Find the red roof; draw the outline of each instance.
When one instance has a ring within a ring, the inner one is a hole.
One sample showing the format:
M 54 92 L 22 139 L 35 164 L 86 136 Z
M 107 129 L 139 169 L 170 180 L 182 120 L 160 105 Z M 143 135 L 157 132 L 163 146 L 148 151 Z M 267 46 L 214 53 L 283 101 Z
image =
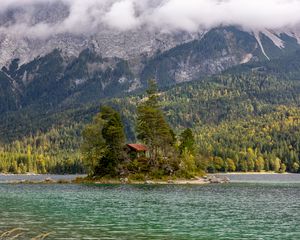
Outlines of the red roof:
M 138 152 L 143 152 L 148 151 L 148 149 L 145 145 L 139 144 L 127 144 L 128 147 Z

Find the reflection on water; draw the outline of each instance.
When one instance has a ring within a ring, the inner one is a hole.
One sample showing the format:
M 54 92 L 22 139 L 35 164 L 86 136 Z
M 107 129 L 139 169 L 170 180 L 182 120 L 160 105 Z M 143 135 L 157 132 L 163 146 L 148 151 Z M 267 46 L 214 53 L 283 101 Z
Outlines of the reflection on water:
M 52 232 L 47 239 L 122 239 L 126 240 L 153 239 L 168 239 L 172 240 L 191 239 L 199 240 L 232 239 L 300 239 L 300 182 L 277 183 L 281 178 L 285 179 L 286 175 L 278 175 L 274 183 L 260 183 L 260 176 L 258 183 L 234 183 L 226 185 L 184 186 L 172 186 L 96 185 L 20 185 L 0 184 L 0 231 L 6 231 L 15 228 L 26 229 L 26 234 L 17 239 L 29 239 L 42 233 Z

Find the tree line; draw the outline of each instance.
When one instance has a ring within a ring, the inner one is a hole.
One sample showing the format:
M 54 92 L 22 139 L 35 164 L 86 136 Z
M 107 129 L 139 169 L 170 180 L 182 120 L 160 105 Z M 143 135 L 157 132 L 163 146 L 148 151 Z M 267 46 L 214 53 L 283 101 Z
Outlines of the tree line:
M 201 155 L 204 157 L 205 168 L 210 172 L 227 171 L 259 171 L 291 172 L 295 173 L 299 172 L 300 146 L 300 112 L 298 108 L 289 108 L 281 106 L 276 109 L 276 112 L 265 114 L 259 117 L 248 117 L 242 120 L 228 121 L 218 125 L 214 125 L 198 128 L 197 141 Z
M 17 140 L 10 144 L 3 144 L 0 148 L 0 172 L 5 173 L 12 173 L 16 174 L 33 173 L 43 174 L 48 173 L 64 174 L 69 173 L 84 173 L 85 169 L 82 162 L 80 153 L 78 150 L 81 144 L 81 133 L 83 126 L 76 124 L 66 127 L 61 127 L 53 128 L 45 134 L 40 132 L 34 136 L 32 136 L 19 140 Z

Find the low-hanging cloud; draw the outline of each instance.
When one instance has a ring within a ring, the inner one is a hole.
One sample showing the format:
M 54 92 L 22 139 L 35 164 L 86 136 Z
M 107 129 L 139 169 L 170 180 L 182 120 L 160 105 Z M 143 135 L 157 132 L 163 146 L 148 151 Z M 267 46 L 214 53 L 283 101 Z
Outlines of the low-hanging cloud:
M 0 32 L 5 33 L 17 34 L 30 37 L 46 37 L 51 35 L 64 33 L 83 34 L 88 34 L 98 32 L 104 28 L 108 28 L 118 31 L 124 31 L 133 30 L 141 28 L 152 30 L 167 32 L 185 31 L 189 32 L 193 32 L 223 25 L 237 25 L 250 30 L 258 30 L 266 28 L 271 29 L 294 28 L 300 25 L 300 0 L 1 0 L 0 17 L 6 16 L 8 12 L 17 12 L 14 16 L 13 20 L 1 22 Z M 67 14 L 63 15 L 59 21 L 47 21 L 44 19 L 36 20 L 36 11 L 46 4 L 51 7 L 48 14 L 50 18 L 55 18 L 57 14 L 56 8 L 63 5 L 67 8 Z

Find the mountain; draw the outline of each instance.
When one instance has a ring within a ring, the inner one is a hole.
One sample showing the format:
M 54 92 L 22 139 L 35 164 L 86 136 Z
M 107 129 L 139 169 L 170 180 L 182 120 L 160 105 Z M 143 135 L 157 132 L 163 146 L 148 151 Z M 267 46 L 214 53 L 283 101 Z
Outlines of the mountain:
M 104 57 L 98 52 L 98 48 L 93 45 L 81 51 L 76 57 L 66 56 L 63 49 L 54 49 L 45 55 L 37 57 L 24 65 L 20 59 L 13 59 L 9 65 L 3 67 L 1 72 L 2 98 L 7 100 L 0 111 L 13 110 L 25 107 L 36 102 L 43 103 L 48 107 L 60 105 L 71 105 L 77 102 L 84 103 L 95 102 L 102 98 L 124 95 L 143 89 L 149 79 L 156 79 L 161 88 L 184 82 L 196 80 L 222 72 L 235 66 L 240 66 L 262 62 L 267 64 L 270 60 L 281 59 L 292 55 L 300 50 L 300 46 L 296 39 L 284 34 L 276 35 L 269 32 L 256 34 L 243 31 L 235 27 L 211 29 L 200 39 L 181 44 L 166 51 L 158 51 L 151 56 L 145 55 L 140 55 L 130 59 L 114 57 Z
M 38 58 L 28 64 L 18 66 L 18 60 L 14 60 L 8 68 L 3 67 L 0 77 L 1 86 L 3 90 L 1 94 L 0 139 L 5 142 L 48 131 L 54 127 L 62 128 L 79 123 L 82 124 L 90 121 L 92 116 L 98 111 L 99 105 L 106 104 L 112 105 L 125 115 L 127 135 L 133 137 L 134 113 L 139 96 L 146 84 L 147 78 L 139 82 L 132 70 L 132 62 L 116 58 L 103 58 L 91 49 L 86 49 L 76 58 L 71 61 L 64 59 L 60 50 L 55 50 L 46 56 Z M 263 112 L 272 112 L 275 107 L 282 105 L 293 106 L 298 105 L 300 61 L 300 50 L 271 60 L 250 61 L 246 64 L 236 65 L 210 77 L 202 75 L 194 81 L 181 83 L 159 81 L 162 92 L 167 91 L 165 99 L 169 120 L 175 126 L 193 126 L 193 123 L 219 123 L 223 121 Z M 137 99 L 131 100 L 132 96 Z
M 3 112 L 5 112 L 9 110 L 17 110 L 19 105 L 18 100 L 19 102 L 19 96 L 18 89 L 16 88 L 14 79 L 13 79 L 8 75 L 4 72 L 0 71 L 0 80 L 1 78 L 0 85 L 0 113 Z
M 299 72 L 299 33 L 290 29 L 274 30 L 270 29 L 256 30 L 246 30 L 236 26 L 212 28 L 192 33 L 178 31 L 174 32 L 165 32 L 143 28 L 125 31 L 113 30 L 105 26 L 100 27 L 101 31 L 88 33 L 60 33 L 50 34 L 46 37 L 31 35 L 26 37 L 21 33 L 9 31 L 7 26 L 16 25 L 22 19 L 28 21 L 27 11 L 31 11 L 30 22 L 35 26 L 41 24 L 60 24 L 68 15 L 69 8 L 60 1 L 44 4 L 38 4 L 30 10 L 16 7 L 0 12 L 0 62 L 1 66 L 0 75 L 0 119 L 3 123 L 0 127 L 2 140 L 13 139 L 34 133 L 38 130 L 45 131 L 52 126 L 62 124 L 59 119 L 60 114 L 71 115 L 70 119 L 76 118 L 76 114 L 81 114 L 92 105 L 90 112 L 95 112 L 96 106 L 108 98 L 126 96 L 139 93 L 145 89 L 149 79 L 156 79 L 161 88 L 168 88 L 175 85 L 193 81 L 202 81 L 211 76 L 221 74 L 233 74 L 256 71 L 287 79 L 296 79 Z M 21 126 L 19 133 L 14 133 L 16 123 Z
M 12 82 L 12 86 L 17 86 L 18 91 L 17 93 L 20 100 L 19 107 L 23 107 L 38 102 L 51 106 L 67 101 L 71 97 L 79 98 L 81 95 L 81 101 L 87 101 L 117 94 L 121 92 L 120 88 L 129 89 L 133 78 L 126 61 L 116 58 L 103 58 L 95 53 L 93 50 L 87 49 L 81 52 L 79 56 L 71 61 L 67 61 L 62 55 L 61 51 L 57 49 L 43 57 L 37 58 L 30 63 L 18 66 L 19 59 L 14 59 L 8 68 L 2 67 L 2 74 Z

